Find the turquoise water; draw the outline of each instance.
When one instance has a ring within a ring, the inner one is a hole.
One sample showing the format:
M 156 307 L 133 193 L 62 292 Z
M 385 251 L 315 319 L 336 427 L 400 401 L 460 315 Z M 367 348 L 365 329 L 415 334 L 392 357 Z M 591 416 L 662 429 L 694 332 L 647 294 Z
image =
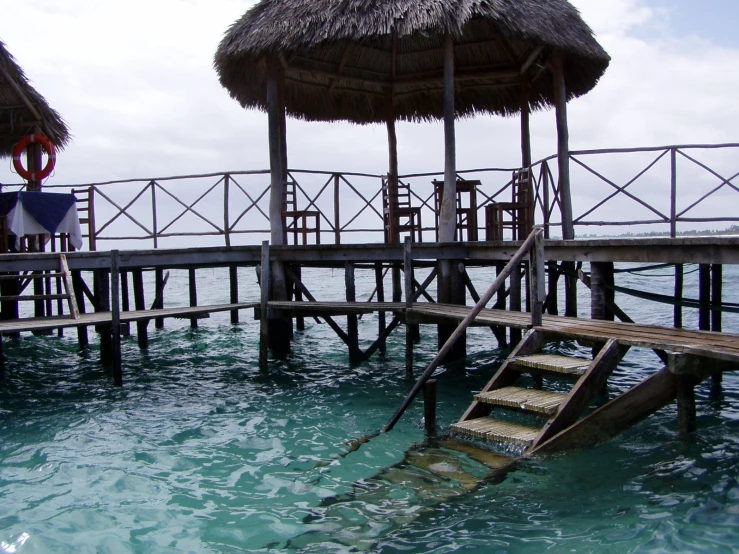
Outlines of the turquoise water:
M 273 363 L 266 374 L 257 369 L 257 324 L 243 311 L 241 325 L 230 326 L 227 314 L 215 315 L 192 331 L 184 321 L 168 320 L 164 331 L 151 330 L 149 352 L 140 352 L 133 337 L 123 340 L 124 388 L 117 389 L 97 362 L 97 344 L 79 354 L 73 330 L 62 338 L 26 336 L 4 342 L 7 361 L 0 387 L 0 553 L 99 552 L 233 552 L 256 551 L 331 552 L 571 552 L 735 552 L 739 544 L 739 378 L 727 373 L 721 398 L 712 398 L 706 384 L 698 389 L 698 434 L 687 442 L 678 436 L 675 407 L 669 407 L 607 444 L 595 448 L 526 462 L 501 479 L 475 486 L 465 479 L 485 477 L 487 468 L 432 441 L 415 451 L 425 440 L 421 403 L 417 401 L 395 429 L 345 456 L 348 441 L 381 429 L 411 386 L 404 378 L 404 334 L 400 328 L 390 340 L 387 354 L 351 369 L 344 346 L 328 327 L 306 319 L 307 332 L 297 334 L 290 360 Z M 467 407 L 471 391 L 480 389 L 504 358 L 488 329 L 474 329 L 468 340 L 470 356 L 466 363 L 446 367 L 439 373 L 439 422 L 442 433 Z M 632 350 L 617 372 L 612 391 L 626 390 L 658 367 L 651 351 Z M 434 453 L 445 464 L 457 464 L 466 477 L 450 479 L 404 462 L 407 451 Z M 307 285 L 322 298 L 340 297 L 344 272 L 306 271 Z M 226 301 L 225 271 L 198 271 L 201 303 Z M 617 302 L 638 321 L 668 321 L 672 308 L 653 308 L 619 295 Z M 186 275 L 173 271 L 166 297 L 169 306 L 186 304 Z M 419 369 L 434 356 L 435 329 L 424 326 L 415 364 Z M 672 286 L 669 278 L 618 276 L 621 280 L 660 292 Z M 242 270 L 241 298 L 257 298 L 252 270 Z M 377 320 L 365 316 L 359 325 L 365 348 L 371 343 Z M 358 283 L 358 296 L 366 298 L 373 287 L 370 274 Z M 686 296 L 694 290 L 695 273 L 686 276 Z M 480 291 L 488 275 L 480 270 L 474 275 Z M 735 318 L 727 316 L 724 328 L 739 331 Z M 732 275 L 725 276 L 725 287 L 731 291 Z M 585 352 L 573 343 L 563 348 Z M 686 326 L 696 320 L 686 312 Z

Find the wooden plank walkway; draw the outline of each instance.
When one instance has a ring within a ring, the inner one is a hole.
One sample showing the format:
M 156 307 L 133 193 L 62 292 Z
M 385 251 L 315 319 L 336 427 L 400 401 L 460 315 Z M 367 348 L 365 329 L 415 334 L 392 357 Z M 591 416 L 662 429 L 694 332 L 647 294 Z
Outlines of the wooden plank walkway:
M 0 333 L 12 333 L 28 331 L 38 331 L 87 326 L 92 325 L 109 324 L 112 320 L 112 312 L 95 312 L 97 313 L 80 314 L 79 320 L 67 317 L 26 318 L 15 320 L 0 321 Z M 171 308 L 147 310 L 120 312 L 120 323 L 143 321 L 158 318 L 187 318 L 205 315 L 212 313 L 255 308 L 256 303 L 239 303 L 235 304 L 207 305 L 192 307 Z
M 612 338 L 626 345 L 693 355 L 732 362 L 739 362 L 739 335 L 733 334 L 670 328 L 651 325 L 544 315 L 541 329 L 551 335 L 556 335 L 562 339 L 604 342 Z M 284 302 L 269 301 L 268 308 L 285 315 L 299 313 L 318 316 L 322 315 L 337 316 L 384 311 L 405 314 L 408 320 L 414 323 L 431 323 L 442 321 L 461 322 L 471 310 L 470 306 L 427 303 L 414 303 L 412 308 L 407 311 L 405 303 L 335 302 Z M 474 322 L 479 326 L 497 326 L 527 329 L 531 326 L 530 313 L 490 309 L 483 309 Z

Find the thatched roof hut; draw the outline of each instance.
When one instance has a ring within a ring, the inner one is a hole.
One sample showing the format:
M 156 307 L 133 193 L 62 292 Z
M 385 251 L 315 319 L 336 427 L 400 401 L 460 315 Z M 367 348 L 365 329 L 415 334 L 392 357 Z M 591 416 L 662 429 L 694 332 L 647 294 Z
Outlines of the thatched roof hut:
M 65 122 L 58 112 L 52 109 L 42 95 L 37 92 L 29 83 L 23 71 L 0 40 L 0 158 L 11 156 L 13 147 L 21 137 L 33 131 L 34 127 L 38 126 L 45 135 L 59 148 L 63 148 L 70 140 L 70 134 Z
M 263 0 L 230 27 L 216 52 L 215 65 L 222 84 L 243 107 L 266 109 L 266 56 L 278 54 L 285 73 L 285 104 L 288 115 L 309 120 L 346 120 L 358 123 L 385 122 L 387 118 L 386 89 L 391 86 L 394 94 L 393 107 L 396 119 L 414 121 L 443 118 L 443 77 L 444 35 L 454 35 L 455 107 L 457 117 L 479 113 L 508 114 L 519 112 L 525 102 L 532 109 L 555 104 L 553 73 L 544 69 L 555 50 L 563 55 L 568 99 L 590 92 L 606 69 L 610 59 L 572 5 L 562 0 Z M 525 100 L 520 93 L 520 83 L 525 78 L 530 89 Z

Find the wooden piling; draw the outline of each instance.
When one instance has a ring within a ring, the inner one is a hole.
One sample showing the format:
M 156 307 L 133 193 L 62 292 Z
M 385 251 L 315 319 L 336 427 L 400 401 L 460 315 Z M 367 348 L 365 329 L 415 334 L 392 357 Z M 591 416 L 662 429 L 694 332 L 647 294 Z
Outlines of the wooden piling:
M 262 246 L 261 258 L 260 295 L 260 332 L 259 355 L 259 369 L 265 372 L 268 368 L 269 330 L 268 313 L 268 303 L 270 295 L 270 285 L 271 281 L 269 251 L 269 241 L 263 241 Z
M 696 431 L 696 406 L 694 389 L 696 384 L 696 378 L 688 374 L 682 375 L 676 375 L 677 409 L 678 407 L 678 424 L 679 430 L 682 435 L 688 435 Z
M 71 274 L 74 294 L 78 307 L 78 312 L 82 314 L 86 313 L 84 285 L 80 271 L 72 271 Z M 78 343 L 81 350 L 87 347 L 89 343 L 88 330 L 87 326 L 78 326 L 77 331 Z
M 153 308 L 158 309 L 164 309 L 164 291 L 165 283 L 163 269 L 156 268 L 155 273 L 156 304 Z M 158 329 L 164 329 L 164 318 L 155 318 L 155 327 Z
M 196 272 L 196 268 L 189 268 L 188 271 L 189 297 L 189 305 L 192 307 L 197 306 L 197 291 Z M 198 328 L 198 321 L 197 317 L 191 317 L 190 320 L 190 327 L 194 329 Z
M 347 328 L 349 355 L 350 364 L 355 365 L 362 361 L 362 355 L 359 348 L 358 325 L 358 316 L 350 313 L 347 317 Z M 347 302 L 356 302 L 355 270 L 355 265 L 351 262 L 345 262 L 345 276 L 346 298 Z
M 128 272 L 126 271 L 120 271 L 121 285 L 121 309 L 124 313 L 130 311 L 130 302 L 129 291 Z M 121 332 L 122 336 L 126 337 L 130 336 L 130 322 L 121 323 Z
M 382 263 L 379 262 L 375 264 L 375 276 L 377 300 L 380 304 L 385 301 L 384 288 L 384 275 Z M 378 337 L 383 337 L 386 327 L 386 315 L 384 311 L 380 311 L 378 314 Z M 382 354 L 386 352 L 386 338 L 381 338 L 379 345 L 379 349 Z
M 298 331 L 305 331 L 305 318 L 302 316 L 297 316 L 295 319 L 295 326 Z M 293 265 L 293 272 L 297 280 L 302 281 L 302 268 L 299 264 Z M 301 289 L 293 284 L 294 293 L 295 301 L 303 301 L 303 294 Z
M 721 309 L 722 305 L 723 273 L 723 268 L 721 264 L 712 264 L 711 269 L 711 302 L 712 306 L 711 315 L 711 330 L 715 332 L 722 332 L 722 313 Z M 714 396 L 720 394 L 722 388 L 723 372 L 717 372 L 712 375 L 712 384 L 711 391 Z
M 424 385 L 423 391 L 424 407 L 424 421 L 426 432 L 432 436 L 436 434 L 436 415 L 437 393 L 437 381 L 434 379 L 429 379 Z
M 132 274 L 134 293 L 134 298 L 135 308 L 137 311 L 146 310 L 144 291 L 143 272 L 141 268 L 136 268 L 132 270 Z M 136 321 L 137 333 L 137 338 L 139 349 L 148 349 L 148 321 Z
M 405 303 L 406 309 L 412 308 L 414 290 L 413 292 L 413 270 L 411 244 L 411 237 L 406 237 L 403 251 L 405 286 Z M 406 319 L 406 323 L 405 328 L 406 332 L 405 339 L 405 370 L 406 378 L 410 380 L 413 379 L 414 336 L 412 326 Z
M 512 270 L 510 274 L 510 288 L 509 307 L 510 311 L 521 312 L 522 301 L 521 286 L 522 277 L 521 276 L 521 265 L 517 264 Z M 512 349 L 519 343 L 522 337 L 522 333 L 520 329 L 514 328 L 510 328 L 510 345 Z
M 110 270 L 95 270 L 94 275 L 95 312 L 110 312 Z M 102 363 L 107 366 L 111 365 L 113 361 L 113 351 L 111 323 L 101 325 L 97 326 L 100 339 L 100 354 Z
M 681 303 L 683 299 L 684 269 L 683 264 L 675 264 L 675 277 L 674 296 L 676 303 L 675 303 L 673 312 L 674 316 L 674 328 L 682 328 L 683 324 L 683 320 L 682 316 L 683 312 Z
M 113 373 L 114 384 L 121 387 L 123 383 L 122 374 L 121 345 L 120 326 L 120 269 L 119 250 L 112 250 L 110 253 L 111 258 L 110 281 L 111 307 L 111 361 Z
M 238 267 L 235 265 L 229 265 L 229 277 L 230 299 L 230 304 L 237 304 L 239 299 L 238 288 Z M 232 310 L 230 313 L 231 324 L 239 324 L 239 310 Z

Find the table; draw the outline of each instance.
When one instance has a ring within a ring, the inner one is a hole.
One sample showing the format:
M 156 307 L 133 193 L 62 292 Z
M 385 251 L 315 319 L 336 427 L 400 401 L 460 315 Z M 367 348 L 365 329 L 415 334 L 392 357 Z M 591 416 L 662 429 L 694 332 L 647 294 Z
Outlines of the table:
M 75 196 L 73 194 L 19 191 L 15 192 L 0 193 L 0 216 L 6 216 L 7 233 L 15 235 L 15 249 L 20 250 L 20 238 L 25 235 L 45 235 L 47 242 L 52 234 L 63 233 L 68 234 L 70 242 L 77 250 L 81 249 L 83 242 Z

